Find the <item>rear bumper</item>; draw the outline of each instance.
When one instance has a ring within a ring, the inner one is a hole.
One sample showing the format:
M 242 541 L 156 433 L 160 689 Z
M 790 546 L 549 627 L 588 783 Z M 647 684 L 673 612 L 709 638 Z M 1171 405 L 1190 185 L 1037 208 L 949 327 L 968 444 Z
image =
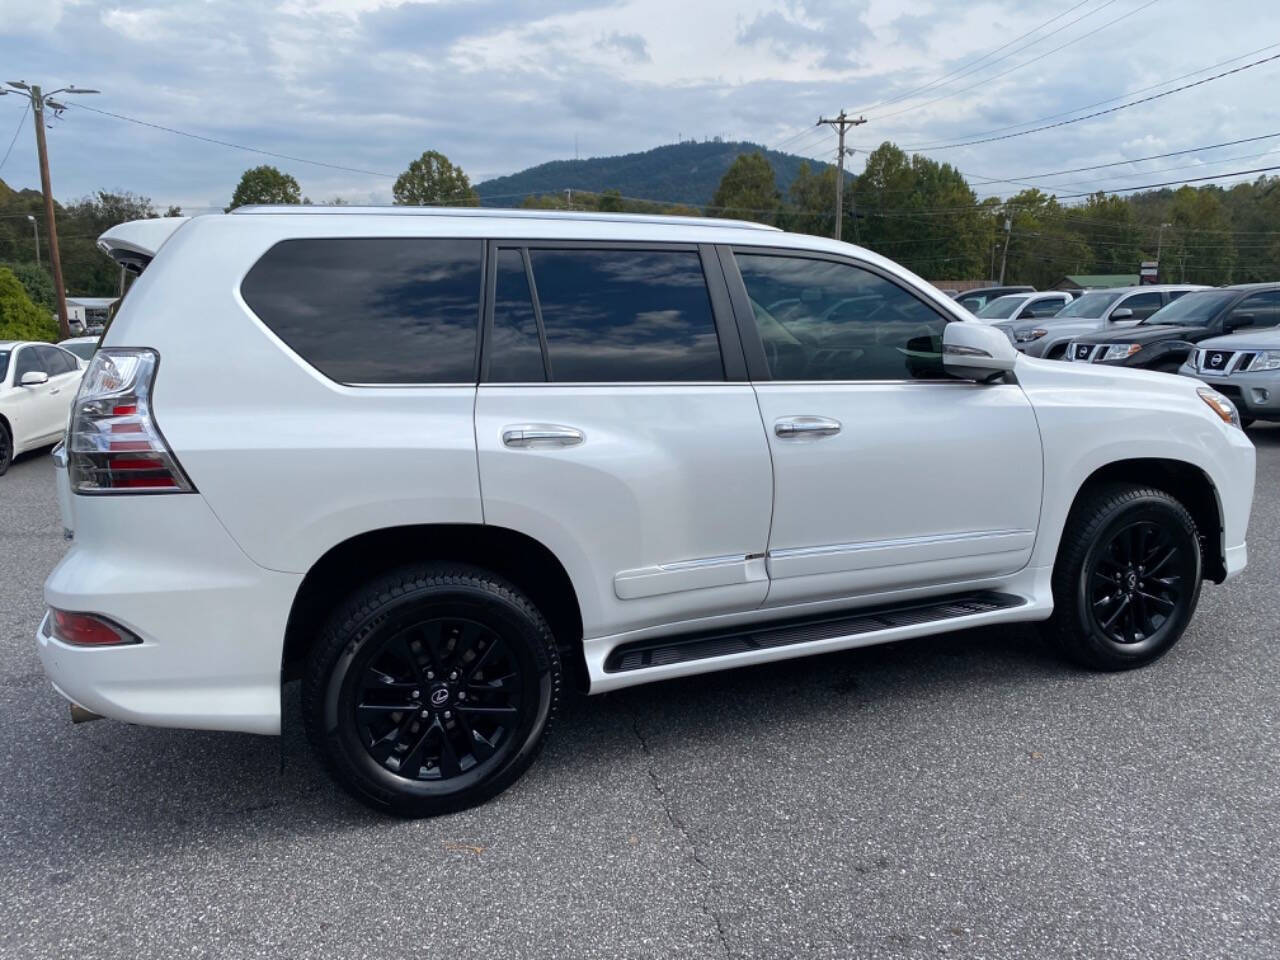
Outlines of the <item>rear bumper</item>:
M 74 497 L 75 541 L 45 583 L 45 600 L 50 607 L 105 616 L 134 632 L 143 642 L 127 646 L 96 648 L 70 646 L 48 636 L 43 622 L 35 637 L 45 671 L 60 694 L 102 716 L 139 724 L 274 734 L 280 731 L 280 674 L 283 639 L 290 607 L 303 576 L 266 570 L 250 561 L 232 540 L 199 495 Z

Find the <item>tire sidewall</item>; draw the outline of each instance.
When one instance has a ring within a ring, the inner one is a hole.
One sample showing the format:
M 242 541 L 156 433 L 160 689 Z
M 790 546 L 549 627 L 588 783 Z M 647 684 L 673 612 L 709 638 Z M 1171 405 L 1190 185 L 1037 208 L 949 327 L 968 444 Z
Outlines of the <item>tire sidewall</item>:
M 461 582 L 422 585 L 405 591 L 367 611 L 357 622 L 344 625 L 345 641 L 332 647 L 318 704 L 319 735 L 325 755 L 341 771 L 341 779 L 378 806 L 413 815 L 447 812 L 473 805 L 501 791 L 519 776 L 536 755 L 556 701 L 557 680 L 544 625 L 504 594 Z M 469 777 L 473 770 L 451 779 L 449 788 L 429 781 L 411 781 L 387 770 L 371 756 L 361 740 L 354 713 L 353 686 L 388 634 L 400 630 L 399 624 L 430 616 L 446 616 L 478 622 L 501 635 L 520 665 L 522 689 L 521 709 L 516 728 L 505 742 L 505 754 L 480 777 Z

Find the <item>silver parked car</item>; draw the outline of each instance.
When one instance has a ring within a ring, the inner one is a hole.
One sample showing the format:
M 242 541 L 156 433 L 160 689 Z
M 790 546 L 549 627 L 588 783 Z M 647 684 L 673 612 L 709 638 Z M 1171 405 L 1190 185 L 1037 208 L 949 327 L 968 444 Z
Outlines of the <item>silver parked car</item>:
M 1270 312 L 1271 316 L 1254 318 L 1255 325 L 1262 328 L 1211 338 L 1198 343 L 1178 372 L 1198 379 L 1210 385 L 1231 399 L 1238 408 L 1242 424 L 1248 426 L 1257 420 L 1280 421 L 1280 329 L 1275 326 L 1280 320 L 1280 291 L 1272 291 L 1270 303 L 1254 308 Z
M 1179 284 L 1175 285 L 1154 285 L 1090 291 L 1069 304 L 1051 318 L 1047 318 L 1025 332 L 1025 338 L 1015 338 L 1017 348 L 1031 356 L 1053 359 L 1065 359 L 1065 352 L 1070 341 L 1077 336 L 1112 330 L 1112 325 L 1132 325 L 1149 317 L 1164 306 L 1188 292 L 1207 288 L 1201 285 Z

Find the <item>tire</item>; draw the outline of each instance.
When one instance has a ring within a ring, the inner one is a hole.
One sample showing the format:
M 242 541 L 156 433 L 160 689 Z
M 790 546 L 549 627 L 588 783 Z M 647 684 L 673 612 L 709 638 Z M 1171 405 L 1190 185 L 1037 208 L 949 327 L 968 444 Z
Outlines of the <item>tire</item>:
M 301 710 L 310 742 L 337 782 L 374 809 L 406 817 L 434 816 L 474 806 L 501 792 L 523 774 L 538 756 L 559 705 L 563 672 L 551 631 L 537 608 L 514 586 L 480 568 L 452 565 L 410 565 L 363 586 L 333 614 L 312 651 L 304 673 Z
M 1065 527 L 1052 579 L 1055 608 L 1045 630 L 1068 658 L 1087 668 L 1109 671 L 1125 670 L 1147 665 L 1167 653 L 1182 636 L 1197 606 L 1203 573 L 1199 538 L 1193 518 L 1183 505 L 1163 491 L 1129 484 L 1105 484 L 1084 492 L 1072 509 Z
M 0 422 L 0 476 L 3 476 L 9 468 L 13 459 L 13 446 L 12 435 L 9 429 L 5 423 Z

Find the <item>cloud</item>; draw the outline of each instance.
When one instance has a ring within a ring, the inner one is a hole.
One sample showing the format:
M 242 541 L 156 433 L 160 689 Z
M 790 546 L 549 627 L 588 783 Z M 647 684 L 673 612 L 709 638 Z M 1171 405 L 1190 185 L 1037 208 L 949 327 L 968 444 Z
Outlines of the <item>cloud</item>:
M 641 35 L 634 33 L 623 34 L 616 31 L 598 41 L 597 46 L 607 50 L 615 50 L 632 62 L 647 62 L 651 60 L 646 40 Z
M 872 35 L 864 20 L 868 5 L 867 0 L 789 0 L 785 10 L 774 9 L 760 14 L 739 29 L 738 41 L 746 46 L 765 45 L 782 58 L 794 58 L 804 53 L 818 53 L 821 67 L 836 71 L 848 70 L 858 66 L 851 55 Z

